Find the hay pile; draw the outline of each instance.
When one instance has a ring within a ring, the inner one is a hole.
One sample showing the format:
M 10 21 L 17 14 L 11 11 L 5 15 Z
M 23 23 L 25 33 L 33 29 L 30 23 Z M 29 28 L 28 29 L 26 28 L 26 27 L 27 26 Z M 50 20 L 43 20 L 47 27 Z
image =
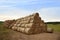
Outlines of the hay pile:
M 44 21 L 41 20 L 41 16 L 40 18 L 38 13 L 36 13 L 31 15 L 30 15 L 23 18 L 20 18 L 16 20 L 15 19 L 15 23 L 13 23 L 8 27 L 11 28 L 13 30 L 15 30 L 23 33 L 30 34 L 34 34 L 38 33 L 45 32 L 47 31 L 47 27 L 45 23 L 44 25 Z
M 15 23 L 15 20 L 6 20 L 5 22 L 4 20 L 3 26 L 9 28 L 11 28 L 9 26 L 13 24 L 11 23 Z

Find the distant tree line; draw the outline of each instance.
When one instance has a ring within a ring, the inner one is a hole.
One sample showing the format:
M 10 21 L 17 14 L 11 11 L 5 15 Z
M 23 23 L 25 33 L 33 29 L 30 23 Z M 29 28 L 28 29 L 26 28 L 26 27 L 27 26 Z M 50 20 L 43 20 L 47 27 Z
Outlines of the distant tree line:
M 3 23 L 3 21 L 0 21 L 0 23 Z
M 60 24 L 60 22 L 44 22 L 47 24 Z

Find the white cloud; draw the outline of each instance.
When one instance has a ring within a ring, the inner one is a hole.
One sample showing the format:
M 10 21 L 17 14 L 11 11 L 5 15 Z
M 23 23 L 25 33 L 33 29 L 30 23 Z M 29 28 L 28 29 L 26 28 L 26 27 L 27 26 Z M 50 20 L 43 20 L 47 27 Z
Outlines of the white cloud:
M 51 8 L 42 8 L 39 10 L 38 11 L 40 14 L 43 20 L 44 19 L 46 21 L 60 21 L 60 10 L 59 12 L 60 8 L 60 7 L 53 7 Z
M 41 3 L 39 4 L 52 3 L 57 1 L 51 1 L 53 0 L 49 1 L 45 0 L 47 1 L 41 0 L 43 1 L 39 0 L 0 0 L 0 20 L 12 19 L 22 17 L 27 15 L 32 14 L 33 11 L 30 11 L 22 9 L 17 9 L 16 4 L 17 6 L 20 5 L 31 5 Z M 43 20 L 48 21 L 59 21 L 60 20 L 59 16 L 60 18 L 60 7 L 54 7 L 50 8 L 42 8 L 39 10 L 37 11 L 39 12 L 41 17 L 42 17 Z M 59 0 L 59 2 L 60 2 L 60 1 Z
M 17 9 L 16 8 L 14 9 L 14 8 L 11 8 L 11 9 L 3 9 L 4 11 L 3 12 L 0 12 L 0 20 L 18 19 L 17 18 L 20 18 L 29 15 L 29 14 L 32 14 L 32 12 L 31 11 L 23 10 L 23 9 Z M 5 10 L 7 10 L 5 11 Z
M 7 8 L 5 9 L 3 8 L 4 11 L 2 12 L 0 12 L 0 20 L 6 20 L 11 19 L 15 19 L 19 18 L 24 17 L 33 13 L 34 12 L 32 11 L 25 10 L 23 9 L 11 8 Z M 39 12 L 40 16 L 43 20 L 47 22 L 48 21 L 60 21 L 60 13 L 59 9 L 60 11 L 60 7 L 54 7 L 50 8 L 41 8 L 41 9 L 37 11 L 33 11 L 35 12 Z M 1 8 L 0 7 L 0 9 L 1 9 Z

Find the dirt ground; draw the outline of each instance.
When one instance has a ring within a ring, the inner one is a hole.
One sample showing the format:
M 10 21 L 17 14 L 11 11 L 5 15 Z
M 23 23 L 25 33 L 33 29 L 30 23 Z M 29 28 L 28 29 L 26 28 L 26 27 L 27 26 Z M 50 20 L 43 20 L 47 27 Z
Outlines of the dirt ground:
M 43 33 L 31 35 L 27 35 L 19 32 L 14 31 L 10 31 L 9 35 L 6 37 L 10 39 L 7 40 L 60 40 L 60 32 L 48 33 Z

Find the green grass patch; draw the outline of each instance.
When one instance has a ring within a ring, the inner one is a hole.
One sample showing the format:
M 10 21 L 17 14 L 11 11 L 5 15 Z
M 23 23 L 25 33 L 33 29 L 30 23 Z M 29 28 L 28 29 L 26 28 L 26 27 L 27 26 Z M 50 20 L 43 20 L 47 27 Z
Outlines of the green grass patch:
M 10 30 L 5 27 L 3 27 L 3 22 L 0 22 L 0 40 L 9 40 L 8 37 Z
M 47 24 L 48 28 L 53 28 L 55 30 L 53 31 L 60 32 L 60 24 Z

